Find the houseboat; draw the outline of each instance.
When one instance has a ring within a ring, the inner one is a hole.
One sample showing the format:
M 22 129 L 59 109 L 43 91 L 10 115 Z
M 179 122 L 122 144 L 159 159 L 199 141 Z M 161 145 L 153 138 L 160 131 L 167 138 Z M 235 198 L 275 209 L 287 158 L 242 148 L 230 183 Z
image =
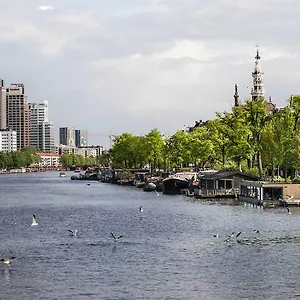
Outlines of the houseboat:
M 162 188 L 163 194 L 169 194 L 173 195 L 182 193 L 182 190 L 184 190 L 188 189 L 189 185 L 195 181 L 197 177 L 197 173 L 195 172 L 180 172 L 165 178 L 162 182 Z
M 243 180 L 252 180 L 253 182 L 259 180 L 259 178 L 255 176 L 238 171 L 217 171 L 219 172 L 209 173 L 200 177 L 199 178 L 199 182 L 198 186 L 194 188 L 195 198 L 236 198 L 238 197 L 240 185 Z
M 251 203 L 255 205 L 261 205 L 264 207 L 289 206 L 300 206 L 300 184 L 292 183 L 273 182 L 253 181 L 245 181 L 247 180 L 241 182 L 240 188 L 239 199 L 243 201 Z

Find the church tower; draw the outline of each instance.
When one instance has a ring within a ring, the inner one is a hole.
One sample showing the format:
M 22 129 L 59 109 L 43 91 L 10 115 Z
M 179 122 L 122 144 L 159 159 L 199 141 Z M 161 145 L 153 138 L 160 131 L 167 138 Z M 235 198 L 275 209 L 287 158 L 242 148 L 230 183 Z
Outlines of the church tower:
M 236 107 L 239 106 L 239 100 L 238 87 L 236 83 L 235 85 L 235 89 L 234 98 L 234 104 L 235 102 L 234 106 Z
M 265 99 L 265 93 L 263 83 L 263 74 L 261 70 L 260 59 L 259 51 L 257 47 L 257 53 L 255 59 L 255 65 L 254 72 L 252 72 L 253 82 L 253 86 L 251 90 L 252 100 L 252 101 L 256 101 L 261 97 Z

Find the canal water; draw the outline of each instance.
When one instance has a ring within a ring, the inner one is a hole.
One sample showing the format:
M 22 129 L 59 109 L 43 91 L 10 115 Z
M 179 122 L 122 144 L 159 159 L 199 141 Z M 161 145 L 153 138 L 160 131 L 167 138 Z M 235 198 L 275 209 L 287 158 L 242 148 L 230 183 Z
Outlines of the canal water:
M 74 181 L 70 180 L 71 173 L 62 179 L 57 172 L 0 175 L 0 237 L 0 257 L 11 255 L 16 257 L 11 266 L 0 263 L 0 299 L 20 299 L 24 300 L 43 299 L 112 299 L 116 300 L 169 299 L 215 299 L 293 299 L 300 296 L 300 211 L 294 207 L 289 215 L 284 208 L 262 209 L 244 205 L 232 205 L 226 202 L 203 202 L 182 196 L 165 196 L 128 187 L 118 186 L 97 182 Z M 69 236 L 68 229 L 79 229 L 79 237 Z M 33 213 L 37 218 L 38 226 L 31 227 Z M 115 242 L 110 233 L 123 237 Z M 143 212 L 138 211 L 143 205 Z

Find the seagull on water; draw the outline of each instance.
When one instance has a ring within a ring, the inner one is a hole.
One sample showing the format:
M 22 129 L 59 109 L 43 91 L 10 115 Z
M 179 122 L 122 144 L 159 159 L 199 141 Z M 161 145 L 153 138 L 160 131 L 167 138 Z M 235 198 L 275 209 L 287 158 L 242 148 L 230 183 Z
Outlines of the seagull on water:
M 78 236 L 77 233 L 78 233 L 78 229 L 74 230 L 72 230 L 68 229 L 68 232 L 70 232 L 70 236 Z
M 117 237 L 111 232 L 111 234 L 115 242 L 122 238 L 122 236 L 121 235 Z
M 260 231 L 258 230 L 254 230 L 255 233 L 260 233 Z
M 144 207 L 140 206 L 139 210 L 142 214 L 143 210 L 143 208 Z
M 9 264 L 9 266 L 12 262 L 14 258 L 15 260 L 15 257 L 14 256 L 10 256 L 5 258 L 0 259 L 0 261 L 6 264 Z
M 87 186 L 90 186 L 90 183 L 87 183 Z
M 31 226 L 37 226 L 38 224 L 36 220 L 36 215 L 34 214 L 32 218 L 32 222 Z
M 155 191 L 157 196 L 161 195 L 155 190 L 153 191 Z
M 219 235 L 218 234 L 214 234 L 213 237 L 219 237 Z

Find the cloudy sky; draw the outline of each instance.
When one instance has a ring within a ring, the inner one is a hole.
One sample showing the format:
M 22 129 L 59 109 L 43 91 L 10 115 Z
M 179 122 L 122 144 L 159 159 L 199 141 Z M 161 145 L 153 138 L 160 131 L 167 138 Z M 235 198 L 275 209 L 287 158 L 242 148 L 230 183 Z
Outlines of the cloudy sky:
M 138 135 L 147 133 L 156 127 L 163 133 L 173 134 L 177 130 L 194 124 L 195 120 L 213 118 L 216 112 L 229 111 L 233 103 L 234 83 L 238 84 L 241 101 L 249 97 L 256 46 L 260 49 L 266 92 L 277 106 L 284 106 L 290 95 L 300 93 L 300 56 L 299 25 L 300 1 L 294 0 L 124 0 L 0 0 L 1 7 L 0 30 L 1 76 L 7 84 L 24 82 L 29 103 L 43 98 L 49 101 L 50 119 L 54 121 L 57 136 L 58 127 L 66 126 L 89 130 L 89 143 L 108 145 L 108 135 L 129 132 Z

